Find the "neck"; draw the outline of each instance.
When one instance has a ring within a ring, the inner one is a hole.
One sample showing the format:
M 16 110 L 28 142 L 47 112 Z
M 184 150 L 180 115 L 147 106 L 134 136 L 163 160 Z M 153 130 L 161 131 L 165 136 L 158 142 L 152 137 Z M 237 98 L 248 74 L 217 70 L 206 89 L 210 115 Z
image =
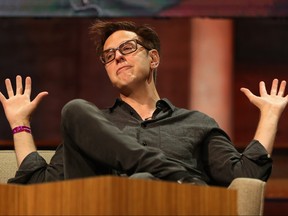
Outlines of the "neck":
M 155 87 L 154 89 L 150 89 L 145 91 L 132 92 L 134 93 L 127 96 L 127 95 L 120 94 L 120 98 L 132 107 L 140 116 L 143 120 L 148 118 L 152 117 L 154 110 L 155 112 L 156 106 L 155 108 L 156 103 L 160 98 L 156 89 Z

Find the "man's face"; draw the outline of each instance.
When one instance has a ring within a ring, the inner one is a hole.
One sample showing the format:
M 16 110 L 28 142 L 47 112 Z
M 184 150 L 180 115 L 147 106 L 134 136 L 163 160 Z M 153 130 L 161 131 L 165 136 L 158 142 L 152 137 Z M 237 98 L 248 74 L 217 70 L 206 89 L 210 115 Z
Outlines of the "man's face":
M 140 86 L 145 84 L 145 82 L 149 79 L 150 73 L 150 68 L 151 58 L 149 54 L 146 49 L 139 44 L 137 44 L 137 50 L 129 54 L 123 55 L 117 50 L 115 54 L 115 59 L 104 66 L 110 79 L 113 85 L 121 91 L 132 91 L 136 88 Z M 139 39 L 135 33 L 128 31 L 121 30 L 115 32 L 108 37 L 104 45 L 103 50 L 114 48 L 118 48 L 122 43 L 132 39 Z

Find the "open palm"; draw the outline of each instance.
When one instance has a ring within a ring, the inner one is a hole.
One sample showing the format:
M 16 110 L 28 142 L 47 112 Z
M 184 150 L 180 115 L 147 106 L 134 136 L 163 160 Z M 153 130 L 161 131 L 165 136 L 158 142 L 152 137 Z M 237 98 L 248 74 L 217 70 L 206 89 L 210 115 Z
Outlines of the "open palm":
M 42 92 L 37 95 L 34 100 L 30 101 L 31 91 L 31 86 L 32 82 L 30 77 L 25 78 L 25 88 L 23 92 L 22 77 L 18 75 L 16 78 L 16 92 L 14 93 L 11 83 L 10 79 L 6 79 L 5 82 L 7 92 L 8 96 L 8 100 L 0 91 L 0 100 L 3 106 L 5 113 L 7 119 L 12 129 L 13 128 L 20 125 L 30 124 L 29 122 L 31 115 L 38 105 L 44 96 L 48 95 L 48 92 Z
M 262 113 L 272 112 L 275 116 L 280 116 L 283 111 L 287 105 L 288 101 L 288 95 L 284 96 L 286 85 L 286 81 L 282 81 L 278 90 L 278 79 L 274 79 L 272 83 L 270 94 L 267 92 L 265 84 L 262 80 L 259 84 L 259 86 L 260 96 L 257 96 L 252 93 L 249 89 L 245 88 L 241 88 L 241 90 L 248 98 L 252 104 L 259 108 Z

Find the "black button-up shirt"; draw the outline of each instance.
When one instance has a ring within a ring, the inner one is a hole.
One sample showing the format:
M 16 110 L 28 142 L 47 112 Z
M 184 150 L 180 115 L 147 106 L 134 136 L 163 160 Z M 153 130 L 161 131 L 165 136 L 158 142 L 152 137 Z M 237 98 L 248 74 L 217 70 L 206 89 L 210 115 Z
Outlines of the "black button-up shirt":
M 252 140 L 242 153 L 238 152 L 225 132 L 221 130 L 215 120 L 200 112 L 175 107 L 166 99 L 159 100 L 156 104 L 156 106 L 153 116 L 143 121 L 136 111 L 124 101 L 117 99 L 114 105 L 109 109 L 104 109 L 103 112 L 107 119 L 126 134 L 135 137 L 141 145 L 157 148 L 161 149 L 168 158 L 180 164 L 188 170 L 191 174 L 199 176 L 210 185 L 222 185 L 227 186 L 234 178 L 243 177 L 257 178 L 266 181 L 270 175 L 272 167 L 272 161 L 264 147 L 257 140 Z M 49 165 L 37 152 L 30 153 L 24 160 L 17 171 L 16 176 L 8 181 L 10 183 L 34 183 L 59 180 L 63 180 L 63 149 L 61 144 L 57 150 Z

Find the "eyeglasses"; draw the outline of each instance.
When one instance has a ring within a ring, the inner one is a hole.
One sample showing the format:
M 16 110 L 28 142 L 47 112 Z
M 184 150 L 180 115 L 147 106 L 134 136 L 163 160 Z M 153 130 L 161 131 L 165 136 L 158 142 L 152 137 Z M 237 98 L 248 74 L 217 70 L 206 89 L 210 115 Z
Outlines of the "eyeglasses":
M 122 55 L 126 55 L 134 52 L 138 49 L 137 44 L 141 45 L 143 47 L 148 50 L 150 50 L 150 49 L 143 45 L 140 41 L 136 39 L 134 39 L 126 41 L 121 44 L 120 44 L 118 48 L 114 48 L 108 49 L 103 51 L 100 57 L 101 62 L 104 64 L 106 64 L 114 60 L 116 55 L 116 51 L 119 50 L 119 51 Z

